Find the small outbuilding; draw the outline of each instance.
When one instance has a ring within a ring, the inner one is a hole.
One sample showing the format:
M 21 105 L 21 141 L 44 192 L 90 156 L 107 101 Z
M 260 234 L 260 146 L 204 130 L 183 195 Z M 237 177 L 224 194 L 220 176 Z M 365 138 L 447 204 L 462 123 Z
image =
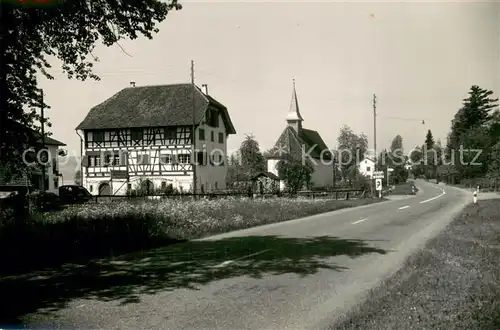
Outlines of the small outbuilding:
M 260 172 L 251 179 L 254 193 L 261 194 L 278 193 L 280 189 L 280 183 L 281 179 L 273 173 L 269 172 Z

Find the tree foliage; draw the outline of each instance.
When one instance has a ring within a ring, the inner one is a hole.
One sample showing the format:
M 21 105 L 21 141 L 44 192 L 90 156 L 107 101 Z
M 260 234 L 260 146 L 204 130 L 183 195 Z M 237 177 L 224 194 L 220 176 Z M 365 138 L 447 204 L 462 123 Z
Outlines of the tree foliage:
M 266 171 L 266 162 L 264 157 L 260 150 L 259 144 L 256 139 L 252 135 L 248 135 L 242 143 L 240 147 L 239 152 L 241 163 L 246 173 L 248 173 L 251 177 L 259 173 Z
M 253 135 L 248 135 L 241 144 L 237 152 L 233 154 L 229 157 L 228 167 L 228 171 L 226 179 L 227 186 L 232 186 L 237 182 L 243 189 L 247 189 L 251 178 L 261 172 L 265 172 L 267 168 L 266 160 L 260 150 L 259 144 Z
M 463 135 L 470 131 L 482 126 L 495 117 L 492 113 L 492 110 L 498 107 L 498 99 L 490 97 L 493 93 L 492 91 L 483 89 L 476 85 L 473 85 L 469 91 L 469 96 L 463 100 L 463 106 L 458 111 L 452 121 L 451 130 L 448 141 L 448 148 L 450 152 L 455 152 L 460 149 L 460 144 L 464 142 Z M 468 148 L 467 144 L 464 148 Z
M 350 168 L 355 167 L 363 160 L 368 150 L 368 139 L 366 135 L 362 133 L 360 134 L 355 134 L 349 126 L 345 125 L 341 128 L 337 141 L 338 147 L 337 155 L 340 165 L 340 170 L 345 181 L 346 180 L 351 180 L 355 177 L 348 175 L 354 173 L 353 171 L 349 171 Z
M 285 156 L 282 160 L 279 161 L 277 165 L 279 176 L 284 180 L 286 189 L 292 194 L 296 194 L 300 190 L 303 188 L 310 188 L 311 181 L 313 172 L 314 172 L 314 168 L 309 159 L 304 159 L 304 161 Z
M 447 145 L 444 152 L 448 169 L 439 172 L 446 172 L 454 174 L 454 178 L 459 180 L 476 178 L 494 175 L 496 165 L 497 149 L 497 145 L 500 140 L 500 114 L 498 110 L 498 99 L 493 97 L 493 91 L 484 89 L 474 84 L 469 90 L 468 97 L 463 100 L 462 106 L 455 115 L 451 123 L 451 129 L 447 138 Z
M 57 1 L 53 4 L 36 7 L 23 5 L 23 2 L 5 1 L 0 2 L 2 17 L 0 24 L 0 117 L 0 158 L 2 162 L 20 161 L 20 155 L 25 147 L 40 143 L 29 128 L 38 129 L 35 123 L 40 119 L 36 109 L 41 107 L 50 108 L 42 99 L 37 75 L 41 74 L 49 79 L 54 79 L 50 72 L 51 66 L 48 61 L 51 56 L 59 59 L 62 68 L 69 78 L 73 78 L 84 81 L 88 78 L 99 80 L 98 76 L 93 73 L 93 64 L 99 60 L 92 52 L 99 41 L 107 46 L 116 45 L 122 39 L 135 39 L 142 35 L 150 39 L 158 31 L 157 24 L 165 19 L 170 10 L 182 9 L 176 0 L 166 2 L 158 0 L 132 1 L 97 0 L 74 0 L 70 1 Z
M 427 148 L 427 150 L 430 150 L 434 147 L 435 143 L 433 135 L 430 129 L 429 129 L 426 136 L 425 141 L 425 145 Z
M 386 174 L 383 180 L 383 184 L 387 186 L 387 172 L 390 167 L 392 170 L 388 176 L 390 177 L 390 184 L 395 184 L 406 181 L 408 177 L 408 172 L 405 166 L 409 158 L 404 154 L 403 139 L 401 135 L 396 135 L 393 139 L 390 146 L 389 150 L 385 149 L 380 153 L 377 159 L 377 169 L 384 172 Z M 411 157 L 418 157 L 419 150 L 415 151 L 417 152 L 412 152 Z

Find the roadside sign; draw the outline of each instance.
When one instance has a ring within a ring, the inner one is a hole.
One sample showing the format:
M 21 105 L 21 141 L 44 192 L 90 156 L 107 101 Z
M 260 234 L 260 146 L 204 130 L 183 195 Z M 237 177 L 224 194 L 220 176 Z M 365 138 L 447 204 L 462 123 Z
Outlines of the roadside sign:
M 381 191 L 382 189 L 382 179 L 376 179 L 376 190 Z
M 373 174 L 373 178 L 376 179 L 381 179 L 385 177 L 384 172 L 382 171 L 375 171 Z

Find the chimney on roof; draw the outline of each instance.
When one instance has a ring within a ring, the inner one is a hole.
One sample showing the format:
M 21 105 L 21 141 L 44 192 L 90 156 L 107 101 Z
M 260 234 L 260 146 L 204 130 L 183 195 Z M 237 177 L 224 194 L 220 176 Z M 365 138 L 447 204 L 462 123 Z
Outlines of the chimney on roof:
M 202 84 L 202 92 L 206 95 L 208 95 L 208 88 L 207 84 Z
M 130 87 L 135 87 L 135 84 L 137 84 L 133 81 L 130 82 Z

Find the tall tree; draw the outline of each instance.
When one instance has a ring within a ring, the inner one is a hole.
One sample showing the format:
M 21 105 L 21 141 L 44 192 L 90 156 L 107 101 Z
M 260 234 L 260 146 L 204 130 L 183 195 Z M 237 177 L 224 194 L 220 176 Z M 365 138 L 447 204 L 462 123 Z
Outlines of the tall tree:
M 339 135 L 337 139 L 338 146 L 338 150 L 337 152 L 339 160 L 340 170 L 344 179 L 349 179 L 349 173 L 355 173 L 348 170 L 353 166 L 357 166 L 358 163 L 364 159 L 365 155 L 368 150 L 368 139 L 366 135 L 362 133 L 358 135 L 354 133 L 352 129 L 349 126 L 345 125 L 341 128 Z
M 247 135 L 245 139 L 242 143 L 239 150 L 240 155 L 241 159 L 241 164 L 245 173 L 251 177 L 261 172 L 266 171 L 266 162 L 264 157 L 260 150 L 259 144 L 253 135 Z
M 442 165 L 443 157 L 444 150 L 440 139 L 439 138 L 435 144 L 434 143 L 434 148 L 436 151 L 437 158 L 436 160 L 436 164 L 437 166 L 441 166 Z
M 481 177 L 488 172 L 488 164 L 493 164 L 492 160 L 493 148 L 500 139 L 500 115 L 498 109 L 498 99 L 493 97 L 493 92 L 474 85 L 470 88 L 468 97 L 463 100 L 462 108 L 459 109 L 452 120 L 451 130 L 448 135 L 445 153 L 447 171 L 453 174 L 454 179 Z M 471 164 L 474 159 L 475 163 Z
M 460 144 L 463 143 L 463 147 L 467 149 L 471 148 L 470 139 L 467 139 L 465 135 L 472 130 L 476 130 L 487 122 L 492 118 L 492 110 L 498 107 L 498 99 L 492 97 L 493 91 L 480 88 L 479 86 L 473 85 L 468 92 L 469 96 L 463 100 L 463 104 L 461 109 L 459 109 L 452 121 L 451 130 L 449 135 L 447 148 L 449 153 L 447 157 L 450 161 L 452 157 L 451 153 L 454 153 L 455 159 L 460 148 Z
M 432 133 L 430 129 L 429 129 L 426 135 L 424 144 L 423 146 L 425 155 L 424 158 L 424 173 L 427 179 L 431 179 L 435 178 L 435 176 L 437 165 L 437 151 L 435 148 L 435 141 Z
M 430 129 L 429 129 L 426 135 L 425 142 L 425 144 L 427 148 L 427 150 L 432 150 L 430 149 L 434 148 L 435 143 L 433 135 Z
M 409 155 L 409 160 L 412 166 L 411 169 L 412 172 L 414 177 L 417 178 L 423 175 L 424 175 L 423 153 L 422 147 L 416 146 L 411 152 Z
M 394 137 L 391 143 L 390 151 L 389 164 L 393 170 L 390 176 L 392 178 L 392 182 L 397 184 L 406 181 L 408 177 L 407 171 L 405 167 L 406 163 L 406 158 L 404 154 L 403 143 L 402 135 L 398 135 Z
M 157 24 L 165 19 L 169 11 L 182 8 L 175 0 L 116 1 L 106 0 L 75 0 L 71 1 L 57 1 L 36 7 L 27 5 L 25 1 L 1 1 L 0 40 L 0 161 L 5 167 L 8 161 L 22 167 L 21 154 L 26 145 L 37 145 L 40 141 L 31 129 L 39 130 L 35 123 L 40 119 L 36 109 L 42 106 L 49 109 L 49 105 L 42 101 L 41 92 L 38 86 L 38 73 L 49 79 L 55 79 L 50 73 L 51 65 L 47 62 L 47 57 L 55 57 L 59 59 L 63 70 L 70 79 L 74 78 L 82 81 L 88 78 L 99 80 L 98 76 L 93 73 L 93 64 L 99 60 L 93 53 L 96 43 L 100 41 L 107 46 L 116 45 L 122 39 L 136 39 L 141 34 L 151 39 L 154 33 L 158 32 Z
M 390 148 L 392 161 L 392 165 L 394 166 L 397 164 L 402 164 L 404 167 L 405 159 L 405 158 L 403 146 L 403 140 L 401 135 L 398 135 L 392 140 Z

